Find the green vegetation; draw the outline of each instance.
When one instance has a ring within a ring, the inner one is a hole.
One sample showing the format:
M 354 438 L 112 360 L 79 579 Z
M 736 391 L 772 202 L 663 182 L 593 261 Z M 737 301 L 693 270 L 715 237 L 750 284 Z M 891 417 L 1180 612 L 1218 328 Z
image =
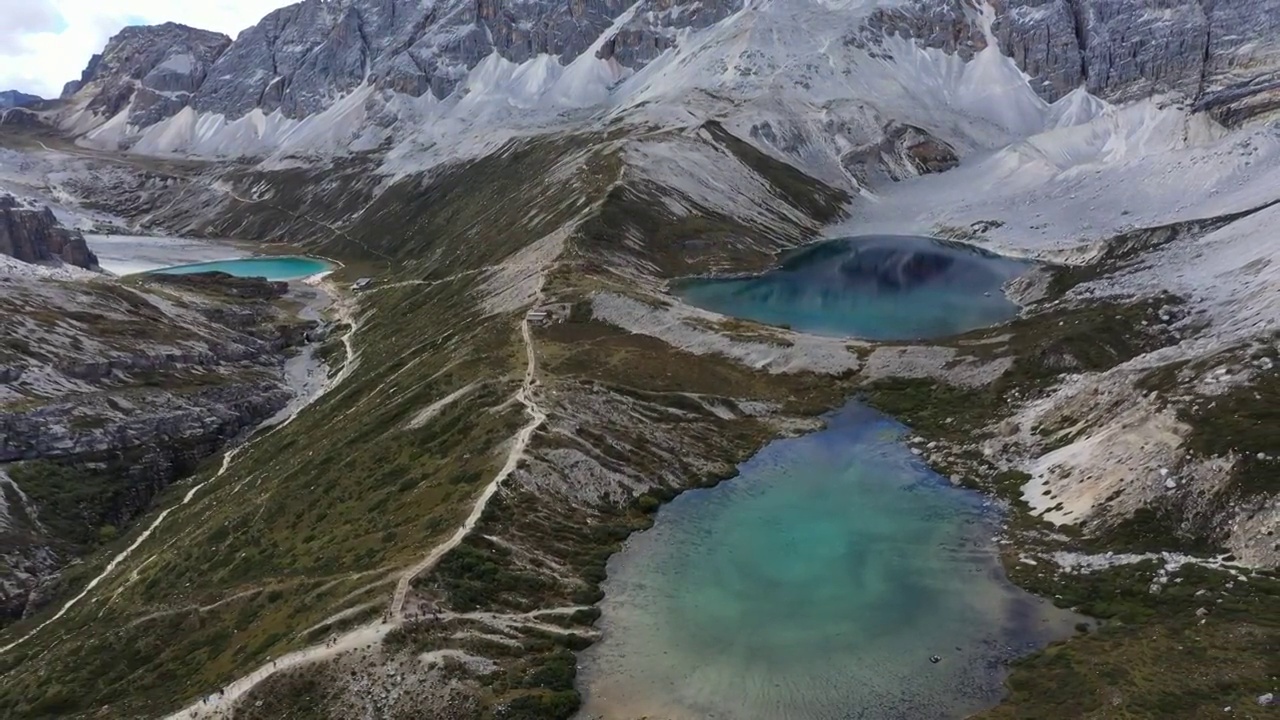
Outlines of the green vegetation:
M 368 168 L 358 160 L 334 169 L 322 191 L 298 171 L 232 174 L 236 185 L 272 187 L 271 202 L 239 203 L 211 229 L 320 238 L 324 252 L 363 272 L 393 256 L 398 264 L 379 273 L 379 288 L 359 296 L 356 367 L 343 383 L 286 426 L 258 434 L 228 469 L 167 516 L 164 528 L 146 541 L 91 597 L 19 649 L 0 657 L 0 716 L 30 718 L 53 706 L 61 716 L 100 710 L 115 716 L 156 714 L 218 686 L 267 658 L 316 639 L 307 629 L 339 611 L 369 602 L 385 603 L 392 589 L 375 581 L 411 564 L 461 522 L 476 494 L 503 462 L 501 451 L 525 418 L 520 405 L 510 402 L 525 364 L 517 313 L 487 313 L 478 301 L 487 294 L 485 269 L 559 227 L 592 203 L 617 172 L 606 148 L 586 152 L 600 137 L 521 142 L 495 157 L 444 169 L 432 178 L 406 177 L 363 211 L 360 223 L 337 231 L 317 230 L 319 220 L 333 224 L 360 202 Z M 586 170 L 536 192 L 537 179 L 576 154 Z M 481 377 L 487 382 L 427 420 L 415 420 L 423 408 Z M 110 556 L 104 552 L 65 574 L 64 595 L 86 582 Z M 99 520 L 84 526 L 95 536 L 106 523 L 122 528 L 119 546 L 132 542 L 137 531 Z M 155 505 L 175 507 L 188 487 L 167 490 Z M 80 689 L 63 697 L 47 684 L 48 676 Z M 326 346 L 328 357 L 341 358 L 340 330 Z M 8 629 L 14 637 L 41 620 L 36 616 Z M 401 280 L 443 279 L 443 283 L 395 286 Z M 211 479 L 216 461 L 192 481 Z M 95 598 L 115 596 L 109 607 Z
M 1264 717 L 1253 698 L 1273 690 L 1280 664 L 1280 581 L 1254 574 L 1247 582 L 1197 565 L 1185 565 L 1152 591 L 1159 570 L 1154 561 L 1082 574 L 1062 573 L 1042 559 L 1035 567 L 1017 561 L 1023 554 L 1064 549 L 1092 553 L 1178 551 L 1206 555 L 1222 551 L 1202 519 L 1211 513 L 1190 514 L 1174 497 L 1159 500 L 1120 522 L 1090 529 L 1088 537 L 1075 527 L 1053 528 L 1030 514 L 1020 495 L 1026 473 L 996 470 L 986 459 L 970 452 L 962 457 L 964 482 L 1008 502 L 1008 530 L 1017 539 L 1005 565 L 1014 582 L 1060 605 L 1103 620 L 1102 626 L 1014 663 L 1008 682 L 1010 695 L 1002 705 L 979 716 L 985 718 L 1170 718 L 1221 717 L 1225 705 L 1237 708 L 1236 717 Z M 1156 317 L 1160 308 L 1179 301 L 1163 297 L 1128 305 L 1104 304 L 1037 312 L 1000 328 L 971 334 L 952 345 L 985 358 L 1012 357 L 1012 368 L 994 383 L 978 388 L 959 388 L 930 380 L 888 379 L 866 386 L 866 401 L 903 420 L 924 436 L 966 445 L 999 422 L 1010 399 L 1034 398 L 1052 386 L 1061 372 L 1100 371 L 1175 341 Z M 1234 479 L 1237 496 L 1275 491 L 1274 476 L 1255 453 L 1277 445 L 1276 386 L 1269 375 L 1212 400 L 1182 408 L 1181 417 L 1193 427 L 1188 448 L 1202 458 L 1235 452 L 1242 458 Z M 1146 392 L 1168 393 L 1180 386 L 1177 375 L 1188 367 L 1180 363 L 1155 370 L 1138 384 Z M 1049 436 L 1059 429 L 1037 428 Z
M 1180 411 L 1180 418 L 1193 429 L 1186 443 L 1190 451 L 1199 457 L 1234 456 L 1238 458 L 1232 477 L 1232 493 L 1241 496 L 1274 495 L 1280 492 L 1280 374 L 1273 372 L 1260 373 L 1255 381 L 1234 387 L 1225 394 Z
M 1264 692 L 1272 692 L 1280 672 L 1280 580 L 1256 573 L 1246 581 L 1224 572 L 1189 564 L 1174 572 L 1152 593 L 1158 567 L 1153 561 L 1081 575 L 1066 575 L 1031 586 L 1038 592 L 1054 597 L 1057 603 L 1106 620 L 1099 628 L 1015 663 L 1008 681 L 1010 695 L 1002 705 L 979 716 L 993 720 L 1020 718 L 1219 718 L 1227 705 L 1236 709 L 1235 717 L 1270 717 L 1271 710 L 1258 707 L 1254 699 Z
M 867 402 L 917 429 L 923 435 L 953 441 L 970 440 L 1001 417 L 1012 400 L 1032 398 L 1051 387 L 1065 373 L 1106 370 L 1140 355 L 1178 341 L 1158 320 L 1158 309 L 1179 300 L 1169 296 L 1129 304 L 1105 303 L 1074 307 L 1050 307 L 998 327 L 971 332 L 944 343 L 963 355 L 992 362 L 1007 357 L 1011 367 L 993 382 L 976 388 L 961 387 L 930 379 L 890 378 L 874 382 L 862 388 Z
M 39 509 L 39 520 L 50 536 L 58 541 L 61 549 L 79 554 L 116 538 L 117 528 L 128 524 L 160 489 L 159 484 L 144 477 L 133 477 L 148 470 L 142 450 L 114 457 L 100 464 L 64 463 L 49 461 L 32 461 L 10 464 L 7 469 L 10 476 Z

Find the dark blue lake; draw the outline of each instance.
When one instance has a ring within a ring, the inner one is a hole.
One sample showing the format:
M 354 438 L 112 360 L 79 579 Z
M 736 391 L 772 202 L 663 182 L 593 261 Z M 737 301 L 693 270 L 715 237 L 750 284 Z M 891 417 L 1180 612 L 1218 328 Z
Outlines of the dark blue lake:
M 721 278 L 689 278 L 674 282 L 671 291 L 692 305 L 724 314 L 810 333 L 875 340 L 913 340 L 941 337 L 1003 322 L 1017 315 L 1018 307 L 1003 294 L 1002 286 L 1032 268 L 1030 262 L 998 255 L 967 244 L 916 236 L 863 236 L 816 242 L 782 256 L 777 267 L 758 275 Z

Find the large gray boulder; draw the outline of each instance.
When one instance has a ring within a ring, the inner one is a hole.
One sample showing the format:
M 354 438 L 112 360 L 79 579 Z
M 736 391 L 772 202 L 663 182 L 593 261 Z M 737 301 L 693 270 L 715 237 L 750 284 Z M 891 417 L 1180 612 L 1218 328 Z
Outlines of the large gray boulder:
M 60 261 L 88 269 L 98 268 L 98 259 L 89 249 L 83 236 L 78 230 L 67 229 L 60 224 L 49 208 L 37 208 L 25 206 L 10 195 L 0 193 L 0 253 L 28 263 L 43 263 Z

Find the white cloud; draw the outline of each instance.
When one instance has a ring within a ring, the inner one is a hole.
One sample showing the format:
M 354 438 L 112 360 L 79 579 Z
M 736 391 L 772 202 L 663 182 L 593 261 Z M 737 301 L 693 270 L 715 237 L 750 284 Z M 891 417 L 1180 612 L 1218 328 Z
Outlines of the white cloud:
M 287 4 L 290 0 L 200 0 L 185 2 L 170 0 L 0 0 L 0 90 L 16 89 L 49 97 L 57 97 L 64 83 L 79 78 L 91 55 L 101 51 L 108 39 L 126 25 L 155 24 L 172 21 L 234 36 L 241 30 L 255 24 L 269 11 Z

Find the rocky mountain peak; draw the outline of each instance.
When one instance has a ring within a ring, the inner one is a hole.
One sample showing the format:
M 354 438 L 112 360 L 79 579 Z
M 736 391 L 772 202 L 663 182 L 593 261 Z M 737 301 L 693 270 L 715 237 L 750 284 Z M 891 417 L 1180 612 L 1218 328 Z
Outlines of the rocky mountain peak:
M 18 107 L 22 107 L 42 102 L 42 98 L 38 96 L 25 93 L 15 90 L 7 90 L 5 91 L 0 91 L 0 109 L 4 109 Z
M 429 93 L 440 99 L 450 94 L 471 69 L 493 53 L 517 65 L 539 55 L 552 55 L 565 65 L 586 51 L 632 4 L 621 0 L 576 0 L 566 3 L 445 0 L 431 5 L 415 0 L 307 0 L 274 11 L 241 34 L 221 58 L 193 102 L 196 109 L 235 118 L 257 108 L 268 114 L 279 109 L 286 117 L 300 118 L 326 109 L 336 97 L 364 83 L 416 97 Z M 662 1 L 644 13 L 636 13 L 608 44 L 608 55 L 635 69 L 672 46 L 677 29 L 706 27 L 740 8 L 738 0 Z
M 126 27 L 110 39 L 102 53 L 93 56 L 79 80 L 66 84 L 62 97 L 83 101 L 85 109 L 101 117 L 113 117 L 127 108 L 129 125 L 148 126 L 173 115 L 188 104 L 191 96 L 204 82 L 213 63 L 231 45 L 231 39 L 225 35 L 170 22 L 159 25 Z

